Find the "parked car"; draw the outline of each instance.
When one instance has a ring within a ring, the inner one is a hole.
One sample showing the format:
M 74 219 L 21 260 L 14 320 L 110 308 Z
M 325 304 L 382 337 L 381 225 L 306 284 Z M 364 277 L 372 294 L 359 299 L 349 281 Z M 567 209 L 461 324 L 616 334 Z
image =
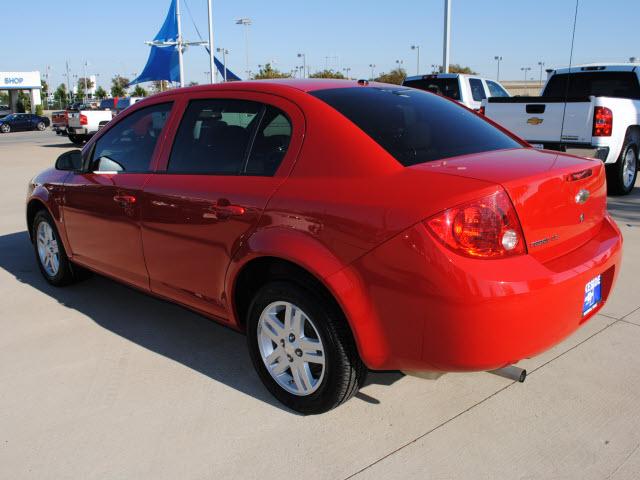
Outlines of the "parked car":
M 540 151 L 456 103 L 420 90 L 363 81 L 291 80 L 238 82 L 177 89 L 155 95 L 130 107 L 99 132 L 82 149 L 64 153 L 52 168 L 36 176 L 29 184 L 26 219 L 39 268 L 49 284 L 61 286 L 81 278 L 83 269 L 95 271 L 154 295 L 180 304 L 245 333 L 252 362 L 267 389 L 288 407 L 307 414 L 327 411 L 351 397 L 363 383 L 368 369 L 414 372 L 481 371 L 502 367 L 550 348 L 593 317 L 608 299 L 620 268 L 622 238 L 607 211 L 603 163 L 556 152 Z
M 461 74 L 428 74 L 408 77 L 403 81 L 403 86 L 429 91 L 452 99 L 464 105 L 469 108 L 477 111 L 481 108 L 483 99 L 494 97 L 509 98 L 509 93 L 499 82 L 475 75 Z
M 56 111 L 52 112 L 51 123 L 52 130 L 59 135 L 67 135 L 67 130 L 68 122 L 67 113 L 64 109 L 60 111 Z
M 100 104 L 100 109 L 108 109 L 118 113 L 140 101 L 144 98 L 142 97 L 115 97 L 111 98 L 107 98 L 102 100 Z
M 624 195 L 630 193 L 636 181 L 638 169 L 638 155 L 640 151 L 640 90 L 638 64 L 598 64 L 558 69 L 551 71 L 540 97 L 490 98 L 485 106 L 485 115 L 540 148 L 559 150 L 599 159 L 605 163 L 609 190 L 613 194 Z
M 74 144 L 81 145 L 93 136 L 96 132 L 110 121 L 113 117 L 113 111 L 100 109 L 98 105 L 89 105 L 83 104 L 67 110 L 67 133 L 69 138 Z
M 29 130 L 37 130 L 44 131 L 51 121 L 47 117 L 24 113 L 15 113 L 6 116 L 0 119 L 0 132 L 4 133 L 8 133 L 12 131 Z

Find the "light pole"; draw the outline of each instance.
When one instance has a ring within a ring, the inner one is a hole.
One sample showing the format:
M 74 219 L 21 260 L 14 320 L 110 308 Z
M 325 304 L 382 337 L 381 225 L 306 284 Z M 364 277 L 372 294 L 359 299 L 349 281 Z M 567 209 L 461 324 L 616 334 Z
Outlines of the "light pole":
M 542 81 L 543 71 L 545 64 L 545 62 L 540 61 L 536 63 L 540 66 L 540 75 L 539 79 L 540 87 L 542 87 Z
M 375 64 L 369 64 L 369 68 L 371 69 L 371 77 L 370 77 L 372 81 L 374 78 L 374 70 L 376 66 Z
M 342 71 L 345 71 L 347 75 L 347 79 L 349 80 L 351 79 L 350 74 L 351 69 L 350 67 L 346 67 L 342 69 L 344 70 Z
M 222 53 L 223 57 L 223 81 L 226 82 L 227 80 L 226 58 L 226 55 L 230 53 L 229 52 L 226 48 L 216 48 L 217 53 Z
M 212 0 L 207 0 L 208 8 L 208 12 L 209 46 L 209 52 L 210 74 L 210 82 L 211 84 L 215 83 L 215 73 L 214 50 L 213 23 L 212 20 Z
M 418 75 L 420 72 L 420 46 L 418 45 L 411 45 L 411 47 L 410 47 L 412 50 L 416 50 L 417 56 L 417 67 L 416 74 Z
M 251 78 L 250 77 L 249 60 L 249 27 L 252 23 L 252 19 L 246 17 L 236 20 L 236 24 L 245 26 L 245 45 L 246 67 L 247 79 Z
M 395 60 L 395 62 L 397 65 L 396 69 L 397 68 L 399 70 L 401 69 L 403 64 L 403 60 Z
M 525 72 L 524 73 L 524 80 L 526 83 L 527 79 L 527 74 L 531 69 L 531 67 L 521 67 L 521 71 Z
M 450 34 L 451 12 L 451 0 L 444 0 L 444 27 L 443 50 L 443 58 L 442 73 L 449 73 L 450 42 Z
M 303 60 L 303 65 L 302 78 L 306 78 L 306 54 L 304 53 L 298 53 L 297 56 L 298 58 L 302 58 Z
M 497 62 L 497 73 L 496 80 L 499 81 L 500 77 L 500 61 L 502 61 L 502 56 L 494 56 L 494 60 L 498 61 Z
M 87 67 L 88 63 L 85 59 L 84 66 L 84 88 L 83 101 L 86 102 L 87 94 L 87 89 L 88 91 L 87 84 Z

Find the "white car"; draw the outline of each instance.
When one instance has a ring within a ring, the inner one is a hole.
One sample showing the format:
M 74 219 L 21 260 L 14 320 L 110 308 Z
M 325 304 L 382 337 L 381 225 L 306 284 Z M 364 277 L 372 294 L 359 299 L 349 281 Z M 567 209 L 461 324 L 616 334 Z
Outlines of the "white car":
M 482 101 L 491 97 L 509 97 L 509 93 L 506 90 L 499 82 L 475 75 L 465 74 L 445 74 L 441 73 L 406 77 L 402 85 L 428 91 L 448 97 L 458 102 L 471 109 L 478 111 L 482 105 Z
M 564 151 L 578 155 L 600 159 L 606 164 L 608 188 L 610 193 L 623 195 L 631 192 L 636 182 L 640 144 L 640 64 L 594 64 L 551 70 L 540 97 L 491 98 L 484 102 L 485 115 L 535 146 L 541 148 Z

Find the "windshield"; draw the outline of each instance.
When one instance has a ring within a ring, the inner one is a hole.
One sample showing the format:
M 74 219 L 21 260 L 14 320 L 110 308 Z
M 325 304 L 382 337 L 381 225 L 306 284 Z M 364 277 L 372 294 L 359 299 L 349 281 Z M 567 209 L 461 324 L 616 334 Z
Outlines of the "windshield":
M 382 88 L 366 87 L 354 87 L 312 91 L 312 95 L 322 100 L 344 115 L 405 166 L 456 156 L 502 149 L 521 148 L 521 144 L 471 111 L 453 102 L 422 91 L 396 87 Z
M 403 86 L 409 87 L 432 92 L 456 100 L 460 100 L 460 91 L 458 78 L 424 78 L 420 79 L 408 80 L 403 83 Z
M 585 72 L 553 75 L 548 82 L 542 95 L 544 97 L 570 97 L 578 98 L 592 96 L 602 96 L 624 98 L 640 99 L 640 88 L 636 74 L 633 72 L 612 72 L 603 71 L 601 72 Z

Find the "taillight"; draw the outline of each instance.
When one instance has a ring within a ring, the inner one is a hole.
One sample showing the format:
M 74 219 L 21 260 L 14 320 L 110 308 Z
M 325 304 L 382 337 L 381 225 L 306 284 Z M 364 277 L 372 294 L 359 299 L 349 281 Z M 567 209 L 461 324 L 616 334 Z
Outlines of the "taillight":
M 483 115 L 484 117 L 485 113 L 485 107 L 483 106 L 479 107 L 481 108 L 476 109 L 476 111 L 479 115 Z
M 86 115 L 82 114 L 79 115 L 80 123 L 82 125 L 86 125 L 88 124 L 88 120 Z
M 475 201 L 448 209 L 432 217 L 425 222 L 438 239 L 455 252 L 469 257 L 493 259 L 525 254 L 526 248 L 523 233 L 515 209 L 508 196 L 502 189 L 495 193 Z
M 65 121 L 69 122 L 68 121 L 68 111 L 65 111 L 64 114 Z
M 612 128 L 613 118 L 612 111 L 608 108 L 600 106 L 596 106 L 594 109 L 593 126 L 593 136 L 601 137 L 606 136 L 611 136 L 612 132 Z

